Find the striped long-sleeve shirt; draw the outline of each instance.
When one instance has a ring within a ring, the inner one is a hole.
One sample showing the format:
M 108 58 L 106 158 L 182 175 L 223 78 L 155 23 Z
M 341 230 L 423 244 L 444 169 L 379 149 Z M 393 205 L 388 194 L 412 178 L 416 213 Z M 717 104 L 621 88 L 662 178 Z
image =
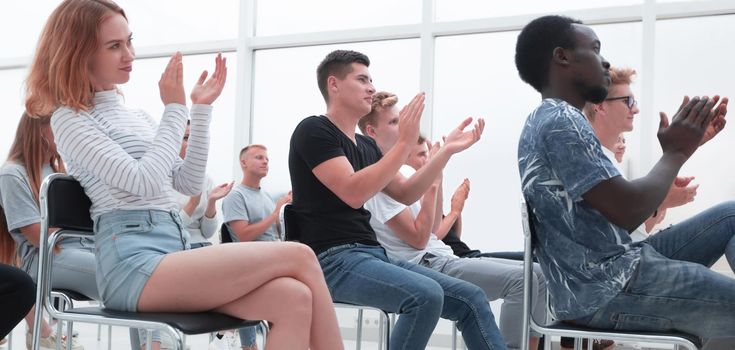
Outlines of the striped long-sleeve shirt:
M 207 105 L 193 105 L 191 111 L 191 127 L 188 147 L 185 159 L 179 158 L 179 151 L 186 125 L 188 109 L 182 104 L 167 104 L 159 126 L 146 112 L 125 108 L 115 90 L 95 93 L 94 107 L 88 111 L 77 112 L 65 107 L 58 108 L 52 116 L 51 125 L 58 151 L 65 162 L 68 173 L 79 181 L 92 201 L 91 215 L 94 220 L 102 214 L 117 210 L 158 209 L 165 210 L 178 210 L 178 205 L 173 199 L 171 190 L 175 190 L 186 195 L 200 194 L 204 182 L 209 144 L 209 133 L 208 129 L 212 107 Z

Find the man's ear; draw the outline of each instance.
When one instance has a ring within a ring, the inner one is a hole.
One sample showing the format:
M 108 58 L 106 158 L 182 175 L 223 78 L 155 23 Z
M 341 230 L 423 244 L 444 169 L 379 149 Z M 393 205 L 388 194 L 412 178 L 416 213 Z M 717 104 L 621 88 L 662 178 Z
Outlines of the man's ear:
M 604 103 L 600 103 L 598 104 L 594 104 L 594 108 L 596 113 L 606 113 L 606 108 Z
M 553 62 L 560 65 L 565 66 L 569 65 L 570 59 L 569 55 L 572 54 L 567 49 L 560 47 L 556 47 L 552 52 L 552 56 Z
M 368 136 L 374 139 L 376 138 L 376 135 L 374 126 L 371 124 L 367 124 L 365 127 L 366 134 L 368 134 L 365 136 Z
M 335 93 L 339 90 L 338 85 L 338 80 L 335 76 L 331 75 L 329 76 L 328 77 L 326 82 L 327 84 L 327 89 L 333 93 Z

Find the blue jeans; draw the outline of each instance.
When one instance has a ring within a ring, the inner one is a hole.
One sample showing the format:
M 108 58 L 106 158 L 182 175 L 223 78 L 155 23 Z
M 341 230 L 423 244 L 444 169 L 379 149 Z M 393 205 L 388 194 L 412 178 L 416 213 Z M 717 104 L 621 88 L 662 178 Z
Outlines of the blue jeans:
M 329 289 L 334 301 L 379 308 L 386 311 L 400 314 L 392 333 L 389 346 L 394 350 L 413 349 L 425 349 L 432 333 L 440 317 L 455 321 L 469 349 L 506 349 L 505 342 L 500 334 L 484 292 L 477 286 L 445 275 L 439 272 L 405 261 L 390 262 L 383 247 L 358 244 L 349 244 L 330 248 L 318 256 Z
M 663 331 L 676 330 L 700 336 L 705 344 L 709 339 L 735 336 L 735 280 L 709 269 L 722 255 L 726 256 L 731 268 L 735 267 L 735 202 L 727 202 L 711 208 L 689 219 L 645 239 L 638 267 L 622 292 L 592 315 L 576 320 L 591 327 L 621 330 Z
M 246 327 L 238 329 L 239 338 L 240 338 L 241 347 L 252 347 L 256 346 L 256 338 L 257 326 L 249 326 L 251 327 Z

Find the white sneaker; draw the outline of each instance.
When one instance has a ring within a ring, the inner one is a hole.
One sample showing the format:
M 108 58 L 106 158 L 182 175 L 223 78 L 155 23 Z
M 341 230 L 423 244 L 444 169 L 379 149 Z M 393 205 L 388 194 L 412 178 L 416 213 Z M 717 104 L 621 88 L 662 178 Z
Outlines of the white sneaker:
M 223 338 L 227 343 L 229 349 L 232 350 L 239 349 L 241 348 L 239 340 L 236 336 L 234 332 L 228 332 L 230 331 L 226 332 Z
M 208 350 L 235 350 L 230 348 L 230 344 L 229 346 L 226 336 L 226 335 L 219 339 L 216 335 L 210 343 L 209 342 Z
M 39 337 L 39 346 L 40 350 L 56 350 L 57 337 L 55 333 L 51 333 L 48 337 Z M 84 348 L 74 337 L 72 340 L 72 350 L 84 350 Z M 32 337 L 31 333 L 26 333 L 26 345 L 29 350 L 32 348 Z M 61 341 L 61 348 L 65 349 L 67 345 L 66 341 L 63 338 Z

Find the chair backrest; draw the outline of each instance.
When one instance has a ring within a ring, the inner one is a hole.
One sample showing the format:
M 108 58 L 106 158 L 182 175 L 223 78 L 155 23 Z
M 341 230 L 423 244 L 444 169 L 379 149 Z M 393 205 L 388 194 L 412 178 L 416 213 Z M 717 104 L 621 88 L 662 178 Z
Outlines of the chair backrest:
M 229 229 L 226 224 L 227 223 L 223 223 L 221 226 L 220 232 L 221 234 L 220 239 L 221 243 L 232 243 L 233 241 Z
M 80 183 L 70 176 L 59 174 L 55 174 L 49 177 L 47 192 L 48 226 L 77 231 L 93 232 L 93 223 L 90 214 L 91 202 Z
M 283 213 L 283 230 L 284 240 L 289 241 L 300 241 L 300 236 L 297 223 L 296 222 L 295 215 L 298 215 L 293 211 L 292 205 L 289 204 L 284 206 Z

